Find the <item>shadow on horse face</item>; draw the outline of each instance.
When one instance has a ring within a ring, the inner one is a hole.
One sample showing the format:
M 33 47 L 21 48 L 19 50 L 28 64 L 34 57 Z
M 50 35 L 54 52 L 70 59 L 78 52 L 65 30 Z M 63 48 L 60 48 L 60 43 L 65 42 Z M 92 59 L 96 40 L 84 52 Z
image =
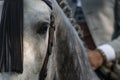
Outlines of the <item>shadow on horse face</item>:
M 4 80 L 38 80 L 39 71 L 41 70 L 42 64 L 44 60 L 46 54 L 48 43 L 49 32 L 49 28 L 50 20 L 51 10 L 48 5 L 41 0 L 24 0 L 24 40 L 23 38 L 24 46 L 24 62 L 23 66 L 24 70 L 22 74 L 12 73 L 1 73 L 0 77 L 2 80 L 6 79 Z M 1 9 L 3 3 L 0 0 L 0 14 L 2 10 Z

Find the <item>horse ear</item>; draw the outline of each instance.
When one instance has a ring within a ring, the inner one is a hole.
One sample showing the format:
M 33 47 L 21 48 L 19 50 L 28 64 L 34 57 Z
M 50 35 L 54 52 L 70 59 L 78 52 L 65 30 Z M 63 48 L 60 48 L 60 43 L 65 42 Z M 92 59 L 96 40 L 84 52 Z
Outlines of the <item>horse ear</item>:
M 23 0 L 4 0 L 4 3 L 2 13 L 0 25 L 0 72 L 1 70 L 6 72 L 10 71 L 11 72 L 15 72 L 22 73 L 23 71 Z M 4 65 L 4 69 L 3 67 Z

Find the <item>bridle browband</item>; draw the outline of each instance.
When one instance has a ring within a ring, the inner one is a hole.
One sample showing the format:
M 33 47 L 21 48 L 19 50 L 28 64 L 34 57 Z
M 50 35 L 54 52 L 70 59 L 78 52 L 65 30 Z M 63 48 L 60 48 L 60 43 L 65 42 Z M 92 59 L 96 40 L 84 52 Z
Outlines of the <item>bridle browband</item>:
M 47 75 L 47 66 L 49 58 L 52 52 L 53 43 L 54 35 L 55 27 L 54 20 L 54 16 L 52 13 L 50 19 L 51 19 L 49 31 L 49 35 L 48 44 L 46 55 L 42 66 L 41 70 L 39 74 L 39 80 L 45 80 L 45 79 Z M 52 6 L 50 1 L 48 0 L 42 0 L 49 6 L 52 10 Z

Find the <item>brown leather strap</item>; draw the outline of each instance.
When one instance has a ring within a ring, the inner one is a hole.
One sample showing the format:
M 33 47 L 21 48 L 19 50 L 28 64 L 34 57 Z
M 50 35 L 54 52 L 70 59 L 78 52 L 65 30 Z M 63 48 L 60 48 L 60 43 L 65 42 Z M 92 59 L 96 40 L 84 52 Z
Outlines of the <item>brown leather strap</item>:
M 84 42 L 86 47 L 92 50 L 96 48 L 95 44 L 92 37 L 90 32 L 89 29 L 88 25 L 87 25 L 85 17 L 83 12 L 82 7 L 76 7 L 75 15 L 74 16 L 77 22 L 80 26 L 80 28 L 82 31 L 81 38 Z
M 45 58 L 42 68 L 39 75 L 39 80 L 45 80 L 45 78 L 47 75 L 47 67 L 48 61 L 52 51 L 53 42 L 54 36 L 55 27 L 54 22 L 54 18 L 52 14 L 51 19 L 51 21 L 49 31 L 49 35 L 48 46 Z
M 84 41 L 85 45 L 88 49 L 93 50 L 97 47 L 96 46 L 93 39 L 89 29 L 86 23 L 87 22 L 83 22 L 79 24 L 81 25 L 80 26 L 83 32 L 82 40 Z

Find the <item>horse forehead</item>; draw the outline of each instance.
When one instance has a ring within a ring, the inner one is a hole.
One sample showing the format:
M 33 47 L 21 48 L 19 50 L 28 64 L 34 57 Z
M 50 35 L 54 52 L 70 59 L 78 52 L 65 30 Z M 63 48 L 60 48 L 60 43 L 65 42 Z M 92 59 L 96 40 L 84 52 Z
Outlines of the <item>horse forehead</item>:
M 34 18 L 35 19 L 41 21 L 45 22 L 43 21 L 45 21 L 49 22 L 50 20 L 51 10 L 47 4 L 42 1 L 38 0 L 26 0 L 24 4 L 25 8 L 25 14 L 26 12 L 28 16 L 33 16 Z
M 24 4 L 25 8 L 30 9 L 30 8 L 40 12 L 51 13 L 51 9 L 50 8 L 45 2 L 38 0 L 25 0 Z

